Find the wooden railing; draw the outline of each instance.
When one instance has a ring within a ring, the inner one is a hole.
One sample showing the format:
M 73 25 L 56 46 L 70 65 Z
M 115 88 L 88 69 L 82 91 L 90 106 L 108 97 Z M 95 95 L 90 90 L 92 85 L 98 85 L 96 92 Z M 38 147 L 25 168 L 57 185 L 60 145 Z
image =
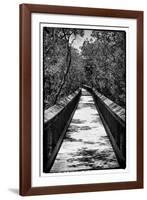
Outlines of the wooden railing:
M 49 172 L 51 168 L 59 149 L 63 140 L 63 138 L 68 127 L 78 104 L 81 93 L 81 90 L 78 90 L 74 92 L 74 93 L 63 99 L 57 104 L 44 111 L 44 126 L 43 131 L 44 129 L 43 136 L 43 171 L 45 172 Z
M 93 89 L 87 86 L 84 86 L 93 96 L 96 106 L 101 118 L 106 131 L 110 139 L 112 145 L 117 157 L 119 163 L 121 168 L 125 168 L 126 166 L 126 130 L 125 109 L 115 103 L 108 98 L 103 95 L 93 88 Z
M 77 90 L 71 95 L 61 100 L 59 103 L 48 109 L 44 113 L 44 122 L 43 145 L 43 172 L 49 172 L 51 168 L 57 154 L 62 143 L 64 136 L 73 116 L 78 104 L 81 94 L 81 90 Z M 93 87 L 93 89 L 87 86 L 82 86 L 86 89 L 92 94 L 98 111 L 102 120 L 103 124 L 108 135 L 116 155 L 121 168 L 126 168 L 126 130 L 125 113 L 125 109 L 124 109 L 103 95 L 97 91 Z

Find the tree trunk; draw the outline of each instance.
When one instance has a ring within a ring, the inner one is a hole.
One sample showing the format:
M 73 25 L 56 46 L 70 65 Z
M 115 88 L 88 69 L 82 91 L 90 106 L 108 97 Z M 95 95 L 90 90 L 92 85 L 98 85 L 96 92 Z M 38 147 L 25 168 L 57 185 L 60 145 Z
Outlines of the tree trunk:
M 69 45 L 69 41 L 67 44 L 67 49 L 66 64 L 66 71 L 63 77 L 62 81 L 60 85 L 56 96 L 54 102 L 55 105 L 60 95 L 62 89 L 65 83 L 66 79 L 67 76 L 70 68 L 71 62 L 71 47 Z

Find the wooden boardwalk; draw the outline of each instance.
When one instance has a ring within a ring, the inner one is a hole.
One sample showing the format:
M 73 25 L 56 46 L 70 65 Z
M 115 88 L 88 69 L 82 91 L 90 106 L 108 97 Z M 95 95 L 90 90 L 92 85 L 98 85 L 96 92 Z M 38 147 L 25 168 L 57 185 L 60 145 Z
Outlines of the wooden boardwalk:
M 91 94 L 84 89 L 82 89 L 82 94 L 76 111 L 66 133 L 59 151 L 52 167 L 49 173 L 69 172 L 76 171 L 92 170 L 105 169 L 119 168 L 119 165 L 117 159 L 110 142 L 97 110 L 92 96 Z

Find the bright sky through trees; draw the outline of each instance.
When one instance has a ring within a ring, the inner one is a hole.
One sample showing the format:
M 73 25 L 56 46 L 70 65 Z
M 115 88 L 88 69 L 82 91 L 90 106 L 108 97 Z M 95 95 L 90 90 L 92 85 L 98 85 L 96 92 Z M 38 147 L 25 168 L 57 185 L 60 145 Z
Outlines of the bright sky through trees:
M 84 40 L 89 39 L 87 40 L 91 41 L 89 40 L 94 38 L 92 37 L 91 36 L 92 31 L 90 30 L 84 30 L 84 36 L 82 37 L 78 35 L 77 34 L 76 39 L 73 43 L 73 47 L 79 50 L 80 51 L 81 51 L 80 47 L 82 47 Z

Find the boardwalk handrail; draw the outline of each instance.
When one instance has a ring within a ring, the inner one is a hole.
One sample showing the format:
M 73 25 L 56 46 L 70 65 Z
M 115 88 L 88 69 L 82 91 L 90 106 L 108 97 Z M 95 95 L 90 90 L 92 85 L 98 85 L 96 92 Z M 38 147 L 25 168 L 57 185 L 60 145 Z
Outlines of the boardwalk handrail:
M 44 111 L 44 123 L 43 142 L 43 171 L 48 173 L 54 161 L 61 144 L 65 133 L 71 120 L 77 106 L 81 94 L 81 90 L 79 89 L 75 91 L 75 92 L 68 96 L 64 98 L 55 105 L 51 107 Z
M 84 88 L 88 90 L 93 96 L 96 106 L 101 118 L 108 135 L 112 144 L 113 148 L 115 152 L 119 163 L 122 168 L 125 168 L 126 166 L 126 130 L 125 113 L 125 109 L 118 105 L 114 102 L 108 98 L 103 95 L 94 88 L 91 88 L 87 86 L 84 86 Z

